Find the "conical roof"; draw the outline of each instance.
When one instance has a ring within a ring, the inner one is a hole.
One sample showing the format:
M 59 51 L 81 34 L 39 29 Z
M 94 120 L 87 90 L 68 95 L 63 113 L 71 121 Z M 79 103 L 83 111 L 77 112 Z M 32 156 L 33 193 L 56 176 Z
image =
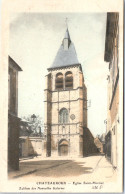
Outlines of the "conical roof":
M 70 37 L 68 29 L 67 29 L 62 43 L 58 51 L 53 63 L 50 68 L 65 67 L 67 66 L 79 64 L 77 56 L 74 45 L 70 39 Z M 68 49 L 64 49 L 64 39 L 67 39 L 68 41 Z
M 70 37 L 69 32 L 67 27 L 67 30 L 66 30 L 64 38 L 69 39 L 70 41 Z

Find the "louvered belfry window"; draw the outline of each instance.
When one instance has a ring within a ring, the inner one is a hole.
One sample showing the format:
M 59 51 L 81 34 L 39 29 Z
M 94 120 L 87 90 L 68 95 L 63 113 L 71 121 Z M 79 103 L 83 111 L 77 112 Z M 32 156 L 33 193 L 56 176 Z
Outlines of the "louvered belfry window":
M 57 89 L 63 89 L 63 74 L 62 73 L 58 73 L 56 74 L 55 87 Z
M 65 88 L 68 89 L 72 89 L 73 87 L 73 76 L 72 72 L 68 71 L 67 73 L 66 71 L 65 78 Z
M 65 108 L 64 108 L 60 110 L 59 115 L 59 122 L 62 123 L 68 123 L 68 110 Z

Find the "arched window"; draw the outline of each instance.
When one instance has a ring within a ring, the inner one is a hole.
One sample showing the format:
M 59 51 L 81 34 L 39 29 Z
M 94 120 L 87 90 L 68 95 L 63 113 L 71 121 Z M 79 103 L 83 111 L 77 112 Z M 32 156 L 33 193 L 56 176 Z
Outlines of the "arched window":
M 59 115 L 59 122 L 62 123 L 68 123 L 68 110 L 65 108 L 64 108 L 60 110 Z
M 72 89 L 73 87 L 73 77 L 72 72 L 68 71 L 67 73 L 66 71 L 65 78 L 65 89 Z
M 63 74 L 62 73 L 58 73 L 56 74 L 55 87 L 57 89 L 63 89 Z

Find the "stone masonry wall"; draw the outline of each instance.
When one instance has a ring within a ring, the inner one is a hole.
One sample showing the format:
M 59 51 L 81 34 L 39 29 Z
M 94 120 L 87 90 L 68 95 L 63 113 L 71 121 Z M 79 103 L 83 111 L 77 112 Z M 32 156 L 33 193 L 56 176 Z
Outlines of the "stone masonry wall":
M 77 156 L 83 155 L 83 123 L 85 127 L 86 125 L 87 127 L 87 94 L 86 89 L 84 84 L 83 75 L 81 71 L 77 65 L 77 67 L 73 67 L 62 69 L 55 70 L 50 71 L 51 75 L 50 78 L 46 84 L 45 97 L 45 109 L 48 110 L 44 113 L 46 114 L 45 123 L 49 122 L 50 123 L 50 127 L 48 131 L 48 133 L 51 129 L 51 140 L 47 139 L 52 142 L 51 143 L 51 155 L 58 155 L 59 144 L 60 140 L 65 139 L 68 143 L 68 155 L 72 155 Z M 56 90 L 55 86 L 55 82 L 56 74 L 60 72 L 61 73 L 63 74 L 64 86 L 65 84 L 65 74 L 67 71 L 71 71 L 73 75 L 73 89 L 67 90 L 65 90 L 65 88 L 61 90 Z M 62 108 L 66 108 L 68 111 L 68 123 L 64 124 L 59 123 L 59 113 Z M 71 115 L 75 115 L 75 119 L 71 119 Z M 84 116 L 83 114 L 85 114 L 85 118 Z

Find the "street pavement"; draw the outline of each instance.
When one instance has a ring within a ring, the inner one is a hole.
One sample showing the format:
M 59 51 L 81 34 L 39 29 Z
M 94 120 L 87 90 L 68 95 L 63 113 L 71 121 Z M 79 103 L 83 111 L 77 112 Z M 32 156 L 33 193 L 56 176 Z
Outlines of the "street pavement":
M 81 158 L 68 158 L 60 157 L 56 158 L 48 157 L 43 158 L 41 157 L 37 157 L 30 159 L 22 159 L 20 162 L 20 170 L 15 172 L 13 171 L 9 172 L 9 179 L 17 179 L 21 181 L 25 181 L 23 180 L 30 181 L 37 181 L 42 180 L 46 181 L 51 179 L 51 181 L 60 180 L 67 181 L 75 179 L 75 181 L 81 181 L 79 180 L 86 181 L 101 181 L 112 181 L 116 180 L 116 177 L 117 171 L 113 169 L 111 164 L 106 160 L 105 156 L 101 155 L 97 155 L 99 156 L 92 156 Z

